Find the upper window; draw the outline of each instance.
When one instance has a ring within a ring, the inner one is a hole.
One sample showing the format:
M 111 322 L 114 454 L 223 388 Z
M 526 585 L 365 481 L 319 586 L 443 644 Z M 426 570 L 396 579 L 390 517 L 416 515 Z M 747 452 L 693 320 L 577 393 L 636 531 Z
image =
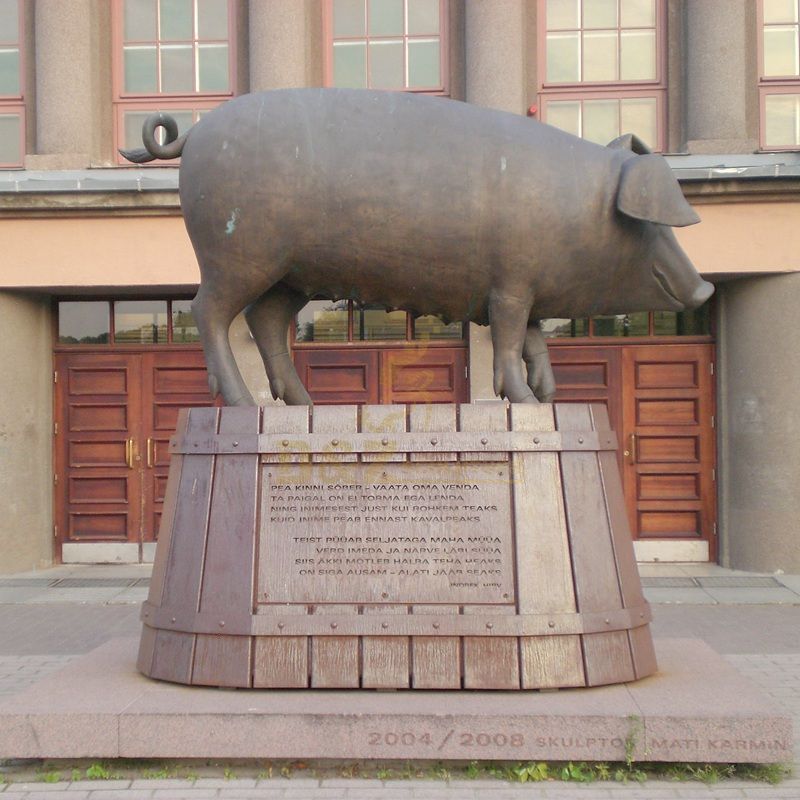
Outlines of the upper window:
M 201 116 L 232 95 L 235 87 L 233 33 L 235 29 L 234 4 L 231 0 L 115 0 L 115 67 L 116 137 L 118 146 L 128 148 L 142 147 L 141 133 L 144 120 L 155 111 L 168 111 L 177 121 L 181 134 Z
M 599 316 L 588 318 L 562 319 L 541 319 L 541 326 L 544 336 L 551 339 L 594 338 L 696 336 L 708 337 L 711 333 L 711 302 L 693 310 L 681 312 L 661 311 Z
M 541 120 L 603 146 L 623 133 L 635 133 L 654 150 L 664 150 L 663 124 L 666 91 L 663 62 L 664 0 L 540 0 L 540 59 L 539 63 Z
M 58 302 L 58 345 L 86 345 L 129 344 L 133 345 L 182 344 L 199 342 L 199 333 L 194 319 L 190 300 L 101 300 L 81 301 L 67 300 Z
M 342 88 L 368 88 L 443 93 L 447 92 L 446 29 L 446 0 L 327 0 L 325 8 L 326 48 L 326 85 Z
M 761 147 L 768 149 L 797 149 L 800 144 L 800 0 L 763 0 L 759 3 L 760 25 L 760 71 Z
M 22 165 L 24 153 L 25 125 L 22 55 L 23 7 L 21 0 L 0 0 L 0 167 L 18 167 Z

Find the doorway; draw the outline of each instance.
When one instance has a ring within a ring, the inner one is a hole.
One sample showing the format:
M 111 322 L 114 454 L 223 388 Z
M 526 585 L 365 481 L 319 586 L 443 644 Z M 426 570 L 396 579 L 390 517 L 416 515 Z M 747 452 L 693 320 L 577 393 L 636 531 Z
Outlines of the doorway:
M 64 543 L 101 542 L 143 544 L 156 541 L 169 468 L 169 439 L 174 434 L 179 408 L 210 405 L 203 353 L 198 349 L 178 351 L 63 353 L 56 354 L 56 536 L 59 552 Z
M 633 537 L 640 542 L 683 543 L 698 557 L 685 560 L 713 560 L 717 559 L 714 370 L 714 345 L 709 343 L 673 344 L 634 344 L 614 345 L 605 343 L 596 345 L 551 345 L 550 352 L 557 384 L 556 402 L 597 402 L 606 406 L 620 445 L 618 453 L 627 513 Z M 637 545 L 640 559 L 648 546 Z

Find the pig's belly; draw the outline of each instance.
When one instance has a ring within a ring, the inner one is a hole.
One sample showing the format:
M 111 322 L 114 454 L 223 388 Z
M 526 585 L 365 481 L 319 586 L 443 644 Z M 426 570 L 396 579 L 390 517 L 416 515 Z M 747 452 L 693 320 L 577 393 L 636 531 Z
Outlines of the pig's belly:
M 402 309 L 417 315 L 436 315 L 448 321 L 474 321 L 485 325 L 487 290 L 480 280 L 471 282 L 468 276 L 441 275 L 423 266 L 403 270 L 396 265 L 362 265 L 358 268 L 332 265 L 323 266 L 317 265 L 295 264 L 280 282 L 311 298 L 321 298 L 335 300 L 350 299 L 362 302 L 379 304 L 391 309 Z

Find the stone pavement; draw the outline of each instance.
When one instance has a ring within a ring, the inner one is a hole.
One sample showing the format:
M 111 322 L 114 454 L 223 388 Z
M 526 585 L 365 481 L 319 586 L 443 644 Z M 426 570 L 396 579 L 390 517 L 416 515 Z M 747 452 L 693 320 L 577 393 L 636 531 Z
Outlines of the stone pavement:
M 777 785 L 728 779 L 708 786 L 698 782 L 649 781 L 645 784 L 551 782 L 519 784 L 496 780 L 443 780 L 444 770 L 419 765 L 431 778 L 406 780 L 309 777 L 309 770 L 296 770 L 291 777 L 226 777 L 223 766 L 214 778 L 43 782 L 21 783 L 20 778 L 32 765 L 0 765 L 0 800 L 85 800 L 156 798 L 306 798 L 320 800 L 331 798 L 393 798 L 469 800 L 517 800 L 523 798 L 635 798 L 643 800 L 722 800 L 737 798 L 800 800 L 800 747 L 796 746 L 794 776 Z M 800 732 L 800 576 L 762 575 L 725 570 L 713 565 L 656 565 L 640 565 L 646 595 L 654 607 L 654 637 L 697 637 L 704 640 L 793 716 L 796 735 Z M 0 576 L 0 701 L 114 637 L 139 635 L 138 604 L 146 597 L 150 567 L 133 565 L 81 566 L 70 565 L 24 575 Z M 13 782 L 3 784 L 3 775 Z

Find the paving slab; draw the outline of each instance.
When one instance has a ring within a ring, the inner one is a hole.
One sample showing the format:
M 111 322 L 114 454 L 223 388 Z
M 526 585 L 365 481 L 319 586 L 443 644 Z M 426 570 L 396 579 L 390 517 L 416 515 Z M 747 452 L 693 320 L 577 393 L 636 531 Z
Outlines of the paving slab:
M 643 587 L 644 596 L 650 604 L 690 604 L 694 605 L 713 604 L 719 602 L 713 597 L 707 591 L 700 587 L 662 588 L 656 587 Z
M 775 577 L 777 581 L 789 589 L 800 595 L 800 575 L 792 575 L 776 574 Z
M 777 603 L 800 604 L 800 595 L 783 586 L 769 587 L 735 588 L 731 587 L 704 586 L 703 590 L 712 597 L 714 601 L 720 604 L 768 604 Z
M 580 760 L 623 760 L 630 751 L 639 760 L 787 762 L 792 758 L 791 719 L 704 643 L 696 640 L 661 640 L 657 643 L 660 671 L 654 676 L 631 684 L 553 692 L 396 692 L 297 690 L 247 690 L 231 691 L 173 685 L 148 679 L 135 671 L 136 639 L 114 639 L 9 698 L 0 709 L 0 758 L 284 758 Z

